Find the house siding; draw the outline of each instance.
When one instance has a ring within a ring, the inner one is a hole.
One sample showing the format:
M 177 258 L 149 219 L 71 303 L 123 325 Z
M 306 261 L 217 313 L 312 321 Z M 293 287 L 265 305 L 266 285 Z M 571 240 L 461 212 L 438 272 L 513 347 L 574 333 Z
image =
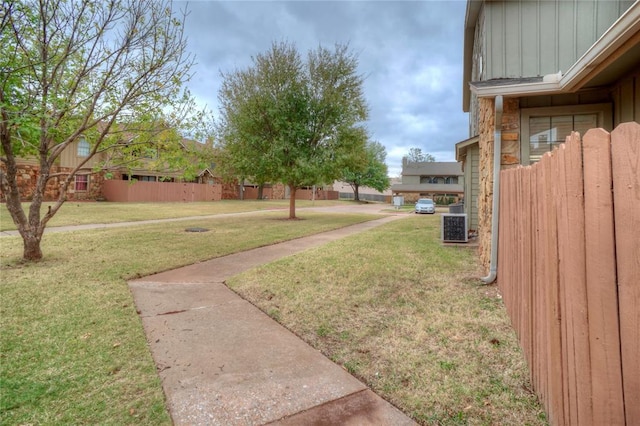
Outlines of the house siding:
M 612 89 L 611 94 L 614 106 L 613 117 L 614 127 L 622 123 L 632 121 L 640 122 L 640 72 L 627 78 L 622 80 Z
M 478 230 L 478 211 L 479 181 L 479 149 L 477 143 L 467 149 L 466 153 L 464 175 L 464 186 L 465 196 L 464 200 L 465 212 L 468 216 L 468 225 L 470 230 Z
M 64 149 L 60 155 L 60 164 L 64 166 L 72 169 L 78 166 L 87 157 L 82 157 L 77 155 L 78 147 L 78 141 L 73 141 L 68 147 Z M 99 163 L 103 159 L 103 155 L 96 155 L 89 159 L 86 164 L 85 163 L 82 168 L 91 169 Z
M 593 0 L 595 1 L 523 1 L 485 2 L 479 17 L 477 31 L 480 31 L 482 47 L 478 53 L 483 56 L 483 72 L 473 77 L 480 77 L 479 80 L 541 76 L 568 70 L 616 20 L 622 13 L 632 5 L 633 1 Z M 490 57 L 484 57 L 487 51 Z

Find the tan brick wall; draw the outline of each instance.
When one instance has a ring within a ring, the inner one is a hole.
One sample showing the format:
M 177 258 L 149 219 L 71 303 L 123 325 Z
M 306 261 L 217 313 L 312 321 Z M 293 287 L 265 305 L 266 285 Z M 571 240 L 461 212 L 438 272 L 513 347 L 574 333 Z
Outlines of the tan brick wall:
M 480 156 L 479 175 L 480 183 L 478 205 L 478 226 L 479 254 L 482 265 L 488 270 L 490 264 L 491 224 L 493 188 L 493 171 L 495 106 L 494 99 L 482 98 L 479 101 L 479 121 L 478 125 L 479 131 L 479 144 Z M 520 112 L 518 99 L 504 99 L 503 106 L 501 149 L 501 168 L 516 167 L 520 162 Z

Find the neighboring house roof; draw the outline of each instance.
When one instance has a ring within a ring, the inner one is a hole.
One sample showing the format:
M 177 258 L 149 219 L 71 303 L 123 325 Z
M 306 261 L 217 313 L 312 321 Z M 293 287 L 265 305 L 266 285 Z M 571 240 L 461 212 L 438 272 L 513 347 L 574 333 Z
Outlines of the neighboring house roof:
M 455 144 L 456 155 L 456 159 L 461 162 L 464 161 L 466 154 L 468 149 L 474 145 L 479 143 L 479 136 L 475 136 L 470 138 L 459 142 Z
M 402 176 L 462 176 L 463 174 L 460 163 L 456 162 L 415 162 L 403 161 L 403 165 Z
M 581 89 L 608 85 L 637 68 L 640 55 L 640 1 L 634 2 L 573 65 L 563 72 L 542 76 L 520 76 L 523 78 L 501 79 L 492 79 L 481 82 L 471 82 L 475 27 L 483 1 L 470 0 L 467 4 L 465 24 L 463 87 L 463 111 L 469 112 L 471 90 L 479 97 L 492 97 L 498 95 L 515 97 L 547 94 L 570 93 Z

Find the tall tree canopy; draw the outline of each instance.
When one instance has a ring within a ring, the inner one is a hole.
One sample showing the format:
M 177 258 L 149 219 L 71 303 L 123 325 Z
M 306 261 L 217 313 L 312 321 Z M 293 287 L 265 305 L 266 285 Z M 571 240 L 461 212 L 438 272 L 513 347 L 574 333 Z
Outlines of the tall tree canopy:
M 193 99 L 181 86 L 189 79 L 193 58 L 185 51 L 186 41 L 183 35 L 184 12 L 175 13 L 170 0 L 2 0 L 2 14 L 0 18 L 0 43 L 2 50 L 0 57 L 0 132 L 1 152 L 0 183 L 7 207 L 24 241 L 24 259 L 35 260 L 42 258 L 40 242 L 46 225 L 65 201 L 68 188 L 78 170 L 97 154 L 110 150 L 119 152 L 106 158 L 129 160 L 145 150 L 139 147 L 154 139 L 159 153 L 176 154 L 181 141 L 180 132 L 192 127 L 203 116 L 192 113 L 194 109 Z M 27 216 L 20 203 L 21 196 L 17 182 L 17 160 L 26 157 L 35 157 L 40 169 Z M 53 173 L 62 152 L 81 136 L 90 143 L 90 154 L 70 172 Z M 60 195 L 55 204 L 41 217 L 40 210 L 47 181 L 55 177 L 60 181 Z
M 363 186 L 375 189 L 380 192 L 384 191 L 391 185 L 388 176 L 388 168 L 385 162 L 386 156 L 386 149 L 382 144 L 376 141 L 367 141 L 364 154 L 365 161 L 363 165 L 353 162 L 344 169 L 341 179 L 352 187 L 355 201 L 359 201 L 359 188 Z
M 293 44 L 283 42 L 272 44 L 270 50 L 253 58 L 253 65 L 245 69 L 222 74 L 223 82 L 219 95 L 220 105 L 220 118 L 218 122 L 218 136 L 224 161 L 218 162 L 226 172 L 241 178 L 252 178 L 256 183 L 281 182 L 290 188 L 290 219 L 295 218 L 295 194 L 298 187 L 329 183 L 336 179 L 355 152 L 361 152 L 365 141 L 361 136 L 363 131 L 361 123 L 367 119 L 368 111 L 362 88 L 363 77 L 357 74 L 358 60 L 344 45 L 336 45 L 332 51 L 321 47 L 309 52 L 304 62 Z
M 436 160 L 434 156 L 428 153 L 423 153 L 421 148 L 411 147 L 408 154 L 406 157 L 409 162 L 435 162 Z

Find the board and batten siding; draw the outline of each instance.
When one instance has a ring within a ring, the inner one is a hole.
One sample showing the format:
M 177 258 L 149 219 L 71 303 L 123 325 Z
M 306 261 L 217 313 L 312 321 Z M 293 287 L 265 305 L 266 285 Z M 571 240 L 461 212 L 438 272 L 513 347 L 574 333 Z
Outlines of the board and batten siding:
M 478 55 L 482 56 L 482 69 L 477 70 L 474 77 L 479 80 L 487 80 L 497 78 L 516 78 L 542 76 L 568 70 L 604 33 L 634 2 L 627 0 L 556 1 L 525 1 L 486 2 L 480 14 L 476 28 L 478 40 L 482 45 L 475 48 L 474 59 L 478 60 Z
M 469 189 L 470 187 L 471 201 L 470 199 L 471 207 L 468 213 L 469 217 L 469 228 L 476 230 L 478 229 L 478 209 L 479 187 L 479 158 L 480 160 L 479 151 L 479 147 L 476 145 L 469 150 L 468 155 L 470 160 L 471 170 L 470 182 Z
M 627 122 L 634 121 L 640 123 L 640 73 L 629 77 L 618 82 L 612 91 L 613 105 L 614 103 L 613 120 L 614 126 Z
M 62 152 L 60 156 L 60 161 L 59 165 L 62 167 L 75 168 L 86 158 L 78 156 L 78 141 L 74 141 L 65 148 Z M 98 164 L 101 158 L 98 154 L 92 158 L 85 164 L 83 166 L 84 169 L 91 169 Z
M 466 148 L 466 153 L 464 171 L 464 192 L 465 196 L 464 203 L 464 211 L 467 215 L 468 219 L 468 230 L 478 230 L 478 209 L 479 187 L 479 145 L 476 143 Z

